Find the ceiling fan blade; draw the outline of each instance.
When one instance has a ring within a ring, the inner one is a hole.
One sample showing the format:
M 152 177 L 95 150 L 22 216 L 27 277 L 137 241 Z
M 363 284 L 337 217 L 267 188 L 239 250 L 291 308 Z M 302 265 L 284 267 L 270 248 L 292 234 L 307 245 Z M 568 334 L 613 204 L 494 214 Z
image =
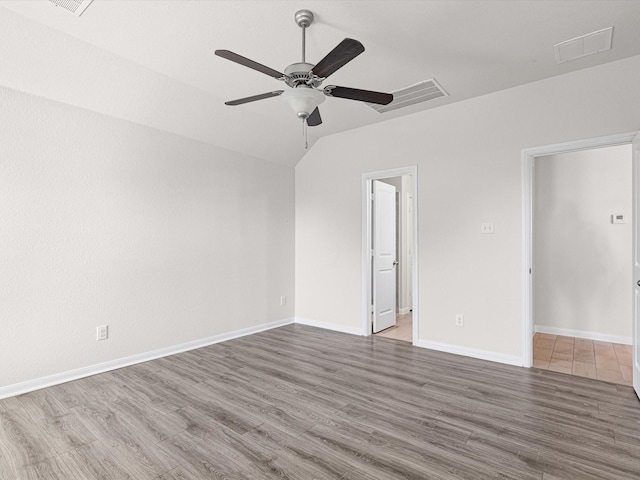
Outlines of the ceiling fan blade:
M 318 107 L 316 107 L 307 119 L 307 125 L 311 127 L 312 126 L 317 126 L 323 123 L 322 122 L 322 121 Z
M 235 106 L 255 101 L 269 98 L 273 97 L 278 96 L 283 93 L 283 90 L 274 91 L 257 95 L 252 96 L 230 101 L 225 102 L 225 105 Z
M 346 38 L 323 58 L 312 70 L 313 73 L 319 77 L 326 78 L 360 54 L 365 50 L 364 46 L 358 41 L 353 39 Z
M 286 77 L 284 74 L 247 58 L 237 54 L 228 50 L 216 50 L 215 53 L 216 55 L 239 64 L 258 71 L 274 78 L 279 79 Z
M 377 104 L 386 105 L 393 101 L 393 94 L 378 92 L 331 85 L 324 88 L 324 91 L 327 96 L 343 98 Z

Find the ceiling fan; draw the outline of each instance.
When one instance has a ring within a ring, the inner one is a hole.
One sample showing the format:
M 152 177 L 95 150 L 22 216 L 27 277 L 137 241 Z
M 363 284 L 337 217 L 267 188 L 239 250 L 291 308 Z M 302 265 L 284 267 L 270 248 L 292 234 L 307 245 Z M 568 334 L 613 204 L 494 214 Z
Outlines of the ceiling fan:
M 294 63 L 285 68 L 284 73 L 275 70 L 228 50 L 215 50 L 216 55 L 260 72 L 284 82 L 289 88 L 282 90 L 278 90 L 225 102 L 226 105 L 234 106 L 278 96 L 288 103 L 295 113 L 309 126 L 316 126 L 322 123 L 318 105 L 324 101 L 326 96 L 348 99 L 384 105 L 389 103 L 394 99 L 392 94 L 332 85 L 319 88 L 324 80 L 364 51 L 364 46 L 357 40 L 346 38 L 341 42 L 316 65 L 306 62 L 305 53 L 305 36 L 306 28 L 310 26 L 314 19 L 313 13 L 308 10 L 300 10 L 294 14 L 295 23 L 302 28 L 302 62 Z

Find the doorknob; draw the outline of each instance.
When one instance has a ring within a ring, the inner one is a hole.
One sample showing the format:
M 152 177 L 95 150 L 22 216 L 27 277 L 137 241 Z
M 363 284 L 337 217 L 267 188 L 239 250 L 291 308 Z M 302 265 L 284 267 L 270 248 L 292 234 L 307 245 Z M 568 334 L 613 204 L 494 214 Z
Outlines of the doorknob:
M 638 279 L 637 284 L 640 288 L 640 280 L 639 281 Z

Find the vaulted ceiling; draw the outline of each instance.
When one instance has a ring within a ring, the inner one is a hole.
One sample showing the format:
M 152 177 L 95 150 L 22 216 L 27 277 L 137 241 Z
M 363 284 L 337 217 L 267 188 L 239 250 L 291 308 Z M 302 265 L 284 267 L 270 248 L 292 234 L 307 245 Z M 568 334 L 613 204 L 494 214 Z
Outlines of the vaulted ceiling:
M 279 81 L 214 55 L 215 49 L 228 49 L 280 71 L 301 58 L 301 29 L 294 23 L 294 13 L 301 8 L 312 10 L 316 19 L 307 32 L 307 62 L 316 63 L 346 36 L 362 42 L 367 50 L 324 83 L 391 92 L 434 77 L 450 96 L 382 114 L 359 102 L 329 97 L 320 107 L 324 123 L 308 130 L 310 147 L 318 138 L 558 75 L 640 54 L 640 1 L 596 1 L 398 1 L 295 1 L 95 0 L 79 18 L 46 0 L 18 1 L 0 1 L 0 84 L 212 144 L 293 167 L 306 154 L 300 121 L 278 97 L 234 107 L 224 106 L 224 101 L 284 88 Z M 552 45 L 613 25 L 613 49 L 556 65 Z

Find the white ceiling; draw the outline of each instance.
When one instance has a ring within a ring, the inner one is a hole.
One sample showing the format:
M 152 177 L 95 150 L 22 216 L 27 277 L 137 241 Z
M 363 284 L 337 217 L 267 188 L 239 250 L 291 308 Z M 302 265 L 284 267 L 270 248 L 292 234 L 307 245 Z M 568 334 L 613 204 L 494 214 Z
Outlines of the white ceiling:
M 228 49 L 280 71 L 301 58 L 301 31 L 292 17 L 301 8 L 311 9 L 317 18 L 307 32 L 307 60 L 315 64 L 346 36 L 361 41 L 367 50 L 324 83 L 381 91 L 394 91 L 429 78 L 435 78 L 451 96 L 381 115 L 360 102 L 329 97 L 321 106 L 323 125 L 309 129 L 310 145 L 318 138 L 584 68 L 640 54 L 640 1 L 467 1 L 295 1 L 95 0 L 80 18 L 44 0 L 0 1 L 0 26 L 4 26 L 4 43 L 14 40 L 13 50 L 22 49 L 23 55 L 7 55 L 5 64 L 15 66 L 0 72 L 0 84 L 186 136 L 218 146 L 292 166 L 305 154 L 300 122 L 280 99 L 274 98 L 234 107 L 224 106 L 224 101 L 283 88 L 282 82 L 213 55 L 215 49 Z M 558 65 L 554 62 L 553 44 L 613 25 L 613 50 Z M 84 81 L 71 82 L 71 76 Z

